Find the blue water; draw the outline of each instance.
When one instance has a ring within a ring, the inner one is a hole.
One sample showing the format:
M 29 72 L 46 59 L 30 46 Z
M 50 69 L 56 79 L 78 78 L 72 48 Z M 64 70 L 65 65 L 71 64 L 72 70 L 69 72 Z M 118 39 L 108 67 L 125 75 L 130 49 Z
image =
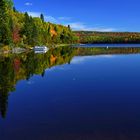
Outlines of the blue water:
M 0 118 L 0 140 L 73 140 L 140 140 L 140 54 L 134 54 L 124 55 L 120 55 L 108 55 L 86 56 L 74 56 L 70 63 L 55 66 L 45 70 L 44 77 L 37 74 L 33 75 L 29 80 L 21 80 L 16 84 L 15 91 L 9 93 L 7 114 L 5 119 Z
M 128 47 L 126 48 L 130 47 L 128 48 L 136 47 L 134 48 L 138 47 L 139 49 L 140 45 L 140 44 L 81 44 L 79 45 L 73 45 L 76 47 L 119 47 L 123 48 Z

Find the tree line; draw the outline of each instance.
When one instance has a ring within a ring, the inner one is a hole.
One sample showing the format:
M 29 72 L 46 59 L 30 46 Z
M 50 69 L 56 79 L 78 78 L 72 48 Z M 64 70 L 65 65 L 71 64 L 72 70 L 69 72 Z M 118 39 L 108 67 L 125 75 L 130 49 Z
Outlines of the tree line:
M 43 14 L 40 15 L 40 17 L 34 17 L 30 16 L 26 11 L 26 13 L 22 13 L 16 10 L 16 8 L 15 8 L 12 0 L 1 0 L 0 3 L 0 46 L 6 45 L 13 46 L 17 46 L 21 47 L 28 46 L 40 45 L 53 44 L 65 44 L 72 43 L 76 42 L 77 38 L 74 34 L 69 25 L 68 27 L 60 25 L 49 23 L 51 22 L 46 22 Z
M 100 32 L 84 31 L 75 31 L 75 33 L 79 39 L 78 42 L 81 43 L 140 43 L 140 33 L 134 32 Z

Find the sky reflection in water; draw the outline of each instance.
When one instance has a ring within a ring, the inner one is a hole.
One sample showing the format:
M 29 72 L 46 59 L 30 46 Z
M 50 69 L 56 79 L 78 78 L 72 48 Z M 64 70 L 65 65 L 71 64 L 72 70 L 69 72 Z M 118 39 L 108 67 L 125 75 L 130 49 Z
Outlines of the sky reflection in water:
M 0 73 L 2 74 L 7 73 L 0 83 L 0 88 L 1 92 L 0 101 L 0 107 L 2 116 L 0 119 L 0 139 L 5 140 L 13 139 L 28 140 L 32 139 L 37 140 L 72 140 L 91 140 L 125 140 L 140 139 L 140 85 L 140 55 L 138 49 L 136 54 L 131 51 L 124 54 L 120 53 L 113 53 L 114 49 L 108 54 L 102 54 L 106 50 L 101 50 L 101 54 L 99 54 L 99 50 L 96 50 L 97 54 L 91 50 L 85 50 L 83 55 L 83 50 L 68 50 L 64 47 L 63 50 L 56 50 L 47 54 L 38 54 L 36 55 L 32 53 L 12 56 L 9 56 L 10 59 L 2 57 L 0 64 L 1 68 Z M 14 72 L 14 76 L 11 72 L 10 71 Z M 8 88 L 3 86 L 9 86 Z M 66 50 L 67 54 L 64 53 Z M 8 80 L 5 82 L 4 79 Z

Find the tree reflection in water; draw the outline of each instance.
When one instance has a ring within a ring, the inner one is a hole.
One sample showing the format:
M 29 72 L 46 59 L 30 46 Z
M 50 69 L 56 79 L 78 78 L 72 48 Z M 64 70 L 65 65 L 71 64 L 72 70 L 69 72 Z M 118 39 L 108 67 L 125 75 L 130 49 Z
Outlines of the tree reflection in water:
M 104 48 L 92 48 L 64 47 L 60 47 L 55 49 L 50 49 L 47 53 L 43 54 L 35 54 L 34 52 L 30 52 L 19 54 L 15 54 L 1 55 L 0 58 L 0 111 L 2 118 L 5 118 L 8 104 L 8 97 L 10 93 L 16 90 L 15 87 L 17 82 L 21 80 L 29 80 L 34 74 L 44 76 L 45 74 L 45 70 L 50 68 L 54 66 L 60 65 L 68 63 L 69 64 L 74 56 L 98 55 L 105 54 L 125 54 L 140 53 L 140 48 L 108 48 L 110 49 Z

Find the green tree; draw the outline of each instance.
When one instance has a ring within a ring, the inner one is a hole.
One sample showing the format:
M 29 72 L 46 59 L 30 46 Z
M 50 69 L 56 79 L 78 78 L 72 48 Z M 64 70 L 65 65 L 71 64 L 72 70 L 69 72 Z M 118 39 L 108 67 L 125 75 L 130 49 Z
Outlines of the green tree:
M 9 9 L 13 10 L 11 9 L 13 9 L 13 4 L 14 6 L 13 1 L 14 0 L 6 0 L 9 7 Z
M 12 34 L 10 28 L 10 20 L 11 20 L 9 12 L 10 8 L 9 10 L 9 3 L 5 0 L 1 0 L 0 5 L 0 42 L 6 45 L 9 45 L 12 41 Z
M 44 19 L 44 15 L 42 14 L 41 13 L 40 18 L 42 21 L 42 22 L 46 21 Z
M 71 28 L 70 25 L 68 25 L 68 28 L 71 32 Z
M 32 25 L 31 38 L 31 45 L 33 45 L 34 46 L 39 44 L 39 40 L 38 42 L 39 37 L 39 33 L 38 29 L 33 20 L 32 21 L 31 25 L 32 23 L 31 27 Z
M 33 31 L 32 26 L 32 17 L 29 16 L 27 12 L 25 14 L 24 25 L 22 33 L 23 37 L 24 35 L 25 37 L 24 43 L 30 45 L 32 42 L 32 29 Z
M 15 7 L 13 7 L 13 11 L 16 12 L 18 12 Z

